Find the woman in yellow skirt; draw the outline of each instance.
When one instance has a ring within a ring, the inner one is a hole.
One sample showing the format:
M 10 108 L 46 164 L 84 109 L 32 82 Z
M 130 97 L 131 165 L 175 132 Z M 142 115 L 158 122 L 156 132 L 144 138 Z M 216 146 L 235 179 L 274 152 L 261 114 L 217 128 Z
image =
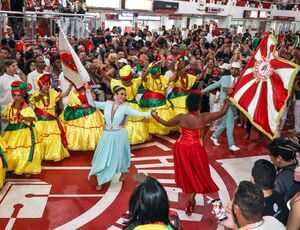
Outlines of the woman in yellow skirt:
M 105 122 L 102 113 L 95 108 L 89 105 L 86 96 L 85 88 L 79 90 L 72 93 L 68 101 L 67 106 L 63 112 L 60 117 L 65 129 L 68 145 L 68 149 L 72 151 L 84 151 L 95 150 L 101 136 Z
M 147 112 L 151 112 L 154 108 L 158 113 L 158 114 L 166 119 L 172 119 L 175 115 L 174 111 L 170 102 L 166 100 L 165 91 L 169 85 L 170 82 L 174 81 L 177 75 L 177 65 L 175 68 L 174 74 L 171 78 L 161 75 L 160 65 L 157 63 L 151 63 L 148 68 L 143 74 L 143 83 L 145 91 L 142 97 L 139 102 L 139 104 L 143 111 Z M 149 133 L 154 134 L 167 135 L 171 129 L 160 124 L 150 117 L 148 120 Z
M 187 73 L 184 61 L 180 61 L 178 65 L 178 74 L 176 80 L 171 84 L 173 88 L 171 92 L 168 96 L 168 98 L 172 103 L 174 107 L 175 116 L 181 113 L 185 114 L 187 113 L 186 104 L 186 100 L 188 93 L 195 83 L 196 79 L 196 76 L 188 74 Z
M 138 92 L 138 90 L 142 82 L 142 77 L 133 78 L 133 71 L 130 65 L 126 65 L 120 69 L 119 74 L 122 80 L 118 80 L 105 76 L 110 82 L 111 91 L 116 86 L 123 86 L 126 90 L 126 103 L 132 108 L 138 111 L 142 111 L 141 110 L 135 98 Z M 150 139 L 147 125 L 146 118 L 140 117 L 135 117 L 129 116 L 126 122 L 125 127 L 128 131 L 128 135 L 130 144 L 133 145 L 142 143 Z
M 8 164 L 7 166 L 7 162 L 5 158 L 5 154 L 7 147 L 3 140 L 1 136 L 0 137 L 0 190 L 3 186 L 5 181 L 6 171 Z
M 12 84 L 12 94 L 14 102 L 9 104 L 4 110 L 2 114 L 2 120 L 8 121 L 8 124 L 4 131 L 3 140 L 7 145 L 5 156 L 8 168 L 7 171 L 14 171 L 15 174 L 39 174 L 41 171 L 41 163 L 43 156 L 43 151 L 38 133 L 35 128 L 33 123 L 36 119 L 35 114 L 31 107 L 28 106 L 26 99 L 28 96 L 28 89 L 26 83 L 19 81 L 14 81 Z
M 63 97 L 67 96 L 70 92 L 72 87 L 71 84 L 66 92 L 60 93 L 50 88 L 50 78 L 49 74 L 40 74 L 36 79 L 38 85 L 41 90 L 36 90 L 33 94 L 30 99 L 31 104 L 35 106 L 34 111 L 37 117 L 36 127 L 41 136 L 42 144 L 45 152 L 43 160 L 50 160 L 59 161 L 67 157 L 69 157 L 69 153 L 67 149 L 68 145 L 64 129 L 60 123 L 56 111 L 56 103 Z

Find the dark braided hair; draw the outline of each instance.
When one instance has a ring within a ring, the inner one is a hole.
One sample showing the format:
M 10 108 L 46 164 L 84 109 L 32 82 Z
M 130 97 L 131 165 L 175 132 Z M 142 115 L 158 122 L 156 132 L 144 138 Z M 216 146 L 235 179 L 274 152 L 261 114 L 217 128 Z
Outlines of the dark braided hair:
M 296 153 L 300 151 L 300 133 L 296 133 L 293 137 L 289 139 L 281 138 L 276 138 L 272 141 L 269 143 L 268 148 L 270 152 L 271 155 L 275 157 L 281 156 L 283 160 L 288 161 L 294 160 L 296 157 Z

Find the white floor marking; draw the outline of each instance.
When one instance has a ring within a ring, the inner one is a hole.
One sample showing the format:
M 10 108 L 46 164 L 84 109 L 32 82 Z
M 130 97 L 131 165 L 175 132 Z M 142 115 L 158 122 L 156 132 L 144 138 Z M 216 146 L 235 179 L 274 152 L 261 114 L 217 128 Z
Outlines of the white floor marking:
M 217 162 L 222 163 L 222 167 L 229 173 L 234 180 L 237 185 L 243 180 L 249 180 L 251 176 L 251 170 L 253 166 L 255 161 L 259 159 L 263 159 L 270 160 L 270 158 L 267 154 L 262 156 L 256 156 L 239 158 L 227 159 L 217 160 Z
M 121 230 L 123 229 L 115 226 L 110 226 L 112 227 L 107 228 L 107 230 Z
M 103 194 L 49 194 L 48 197 L 58 197 L 56 198 L 65 197 L 73 197 L 78 198 L 76 197 L 80 198 L 78 197 L 83 198 L 98 197 L 102 197 L 105 195 Z
M 156 179 L 162 184 L 175 184 L 175 179 Z
M 158 142 L 150 142 L 152 143 L 148 143 L 132 146 L 131 148 L 132 150 L 136 149 L 140 149 L 143 148 L 156 146 L 156 147 L 160 148 L 165 151 L 169 151 L 172 150 L 168 147 Z
M 173 155 L 169 155 L 165 156 L 155 156 L 139 157 L 135 157 L 130 160 L 133 161 L 138 161 L 153 160 L 160 160 L 162 162 L 167 160 L 165 159 L 173 159 Z
M 44 166 L 43 165 L 42 170 L 90 170 L 91 168 L 91 166 Z
M 138 173 L 143 173 L 147 175 L 151 173 L 152 174 L 174 174 L 174 170 L 166 170 L 160 169 L 154 170 L 155 169 L 151 170 L 138 170 Z
M 13 229 L 13 226 L 16 220 L 16 218 L 10 218 L 10 219 L 5 228 L 5 230 L 9 230 Z
M 230 202 L 230 197 L 227 189 L 225 184 L 220 176 L 212 166 L 210 166 L 210 170 L 213 180 L 219 188 L 219 196 L 221 200 L 226 207 L 227 204 L 229 200 Z
M 0 204 L 0 210 L 6 210 L 1 212 L 0 213 L 0 218 L 11 218 L 15 208 L 13 207 L 17 204 L 22 204 L 23 206 L 19 211 L 17 218 L 42 218 L 47 202 L 49 193 L 50 193 L 51 185 L 45 184 L 28 184 L 24 185 L 20 184 L 12 184 L 10 189 Z M 45 196 L 38 197 L 34 196 L 30 197 L 26 196 L 29 194 L 40 194 Z
M 156 136 L 169 142 L 173 144 L 177 141 L 176 140 L 167 136 L 155 135 Z
M 113 202 L 116 198 L 120 192 L 122 187 L 122 183 L 118 181 L 119 177 L 115 176 L 105 195 L 91 208 L 79 216 L 59 227 L 55 229 L 57 230 L 76 229 L 88 223 L 94 219 L 106 210 Z
M 174 166 L 174 163 L 157 163 L 155 164 L 139 164 L 134 166 L 138 169 L 147 168 L 157 168 L 166 167 L 170 167 Z

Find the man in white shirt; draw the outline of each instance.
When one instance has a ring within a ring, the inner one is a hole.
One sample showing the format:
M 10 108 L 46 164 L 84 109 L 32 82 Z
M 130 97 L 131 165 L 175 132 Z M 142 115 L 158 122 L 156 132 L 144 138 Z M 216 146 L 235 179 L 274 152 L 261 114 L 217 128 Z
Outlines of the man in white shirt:
M 37 55 L 36 57 L 35 55 L 35 60 L 36 70 L 28 74 L 27 80 L 28 82 L 32 87 L 32 88 L 29 92 L 30 95 L 33 94 L 34 91 L 39 89 L 39 88 L 36 81 L 36 77 L 41 74 L 44 73 L 45 67 L 46 67 L 45 62 L 43 55 Z
M 283 224 L 275 218 L 271 216 L 263 216 L 264 204 L 264 198 L 262 190 L 254 184 L 248 181 L 242 181 L 239 185 L 235 194 L 231 210 L 226 211 L 227 219 L 221 221 L 220 224 L 230 229 L 244 229 L 267 230 L 273 229 L 276 230 L 284 230 L 285 228 Z
M 8 59 L 10 60 L 5 60 L 3 64 L 4 64 L 5 72 L 1 77 L 0 75 L 0 115 L 4 109 L 8 104 L 13 102 L 13 99 L 11 93 L 11 84 L 16 80 L 21 80 L 20 76 L 17 73 L 18 66 L 16 61 L 14 60 Z M 7 124 L 3 122 L 1 122 L 1 133 L 3 133 L 3 131 Z

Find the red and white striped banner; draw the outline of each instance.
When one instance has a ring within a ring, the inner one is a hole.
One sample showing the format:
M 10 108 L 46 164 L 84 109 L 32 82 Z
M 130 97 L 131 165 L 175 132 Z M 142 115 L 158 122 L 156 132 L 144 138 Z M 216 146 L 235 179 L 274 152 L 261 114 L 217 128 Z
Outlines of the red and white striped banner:
M 245 68 L 234 87 L 230 100 L 250 119 L 251 123 L 271 139 L 277 136 L 280 119 L 286 107 L 287 102 L 291 92 L 295 76 L 299 72 L 300 67 L 294 63 L 283 59 L 276 56 L 276 50 L 277 40 L 271 35 L 264 37 Z

